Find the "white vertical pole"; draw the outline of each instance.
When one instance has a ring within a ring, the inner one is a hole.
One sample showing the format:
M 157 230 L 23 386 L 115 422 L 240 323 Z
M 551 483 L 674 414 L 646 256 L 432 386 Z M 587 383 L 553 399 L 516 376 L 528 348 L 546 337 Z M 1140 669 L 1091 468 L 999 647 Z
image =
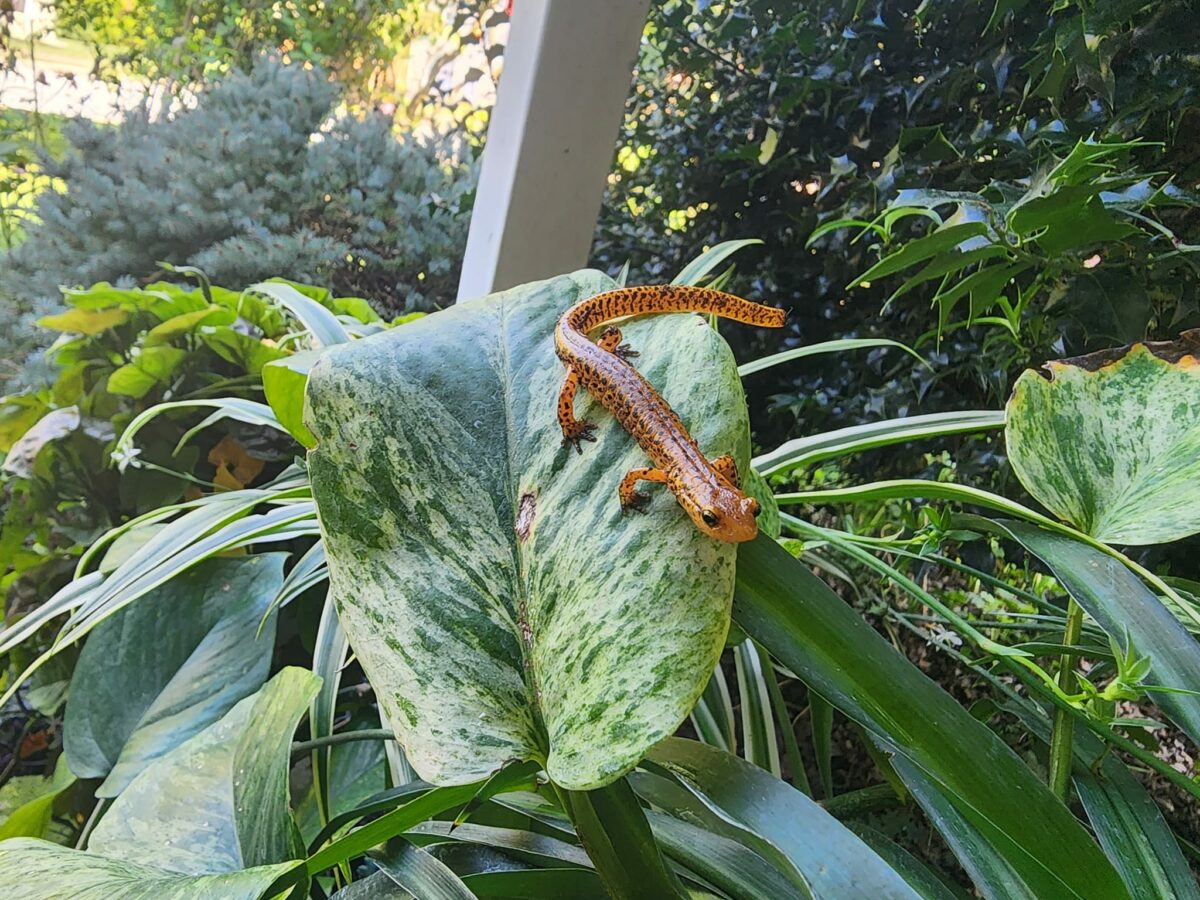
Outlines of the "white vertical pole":
M 514 11 L 496 103 L 489 126 L 458 294 L 459 302 L 525 282 L 571 271 L 585 265 L 599 211 L 650 0 L 514 0 Z

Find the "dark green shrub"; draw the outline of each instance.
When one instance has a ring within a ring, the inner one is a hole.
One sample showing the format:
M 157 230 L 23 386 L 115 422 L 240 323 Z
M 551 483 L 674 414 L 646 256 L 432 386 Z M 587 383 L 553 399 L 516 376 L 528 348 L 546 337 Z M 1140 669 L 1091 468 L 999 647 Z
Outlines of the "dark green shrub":
M 334 117 L 339 89 L 315 71 L 262 60 L 250 74 L 233 74 L 199 96 L 194 107 L 155 120 L 138 112 L 113 129 L 78 122 L 66 130 L 70 148 L 61 162 L 48 162 L 47 170 L 66 185 L 62 193 L 43 193 L 37 207 L 38 224 L 28 228 L 28 240 L 0 258 L 0 299 L 22 316 L 9 338 L 7 357 L 37 341 L 31 322 L 58 307 L 58 287 L 124 279 L 142 283 L 162 276 L 159 261 L 202 266 L 217 283 L 249 283 L 286 272 L 302 281 L 323 285 L 342 295 L 370 296 L 385 312 L 427 308 L 452 300 L 470 210 L 471 170 L 432 143 L 394 137 L 387 118 Z
M 916 343 L 937 362 L 937 376 L 891 355 L 863 367 L 857 359 L 830 360 L 749 382 L 752 391 L 776 396 L 776 429 L 757 424 L 766 445 L 802 421 L 804 430 L 930 408 L 993 405 L 1005 396 L 1013 374 L 1029 361 L 1081 352 L 1142 336 L 1165 336 L 1197 322 L 1197 283 L 1187 257 L 1150 226 L 1109 242 L 1104 265 L 1084 271 L 1094 246 L 1074 247 L 1054 284 L 1025 312 L 1018 337 L 979 327 L 959 329 L 935 344 L 934 280 L 884 308 L 900 280 L 876 280 L 868 290 L 846 287 L 879 258 L 873 239 L 854 240 L 856 230 L 831 231 L 810 247 L 805 244 L 818 225 L 847 216 L 870 220 L 904 189 L 972 191 L 1008 184 L 1026 187 L 1081 139 L 1160 141 L 1132 153 L 1123 166 L 1160 187 L 1172 174 L 1181 188 L 1194 185 L 1196 149 L 1193 134 L 1200 80 L 1188 58 L 1191 15 L 1185 3 L 915 2 L 866 4 L 837 0 L 782 5 L 764 0 L 735 4 L 670 1 L 654 6 L 594 252 L 597 261 L 614 273 L 629 258 L 632 282 L 660 279 L 705 247 L 726 239 L 762 238 L 765 246 L 740 254 L 735 289 L 793 308 L 791 342 L 876 333 Z M 1187 244 L 1195 214 L 1186 206 L 1154 212 Z M 898 227 L 891 249 L 923 231 L 911 219 Z

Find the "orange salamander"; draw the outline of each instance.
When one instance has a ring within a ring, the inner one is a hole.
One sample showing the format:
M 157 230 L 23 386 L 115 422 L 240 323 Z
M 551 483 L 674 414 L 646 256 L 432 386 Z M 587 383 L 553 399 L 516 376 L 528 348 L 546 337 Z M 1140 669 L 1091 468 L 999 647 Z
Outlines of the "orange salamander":
M 655 467 L 631 469 L 619 486 L 621 508 L 642 510 L 651 497 L 637 488 L 639 481 L 665 483 L 700 530 L 722 541 L 734 543 L 753 539 L 757 533 L 758 501 L 742 494 L 734 460 L 729 454 L 708 460 L 677 415 L 655 390 L 626 360 L 637 353 L 621 343 L 621 331 L 610 324 L 595 343 L 587 335 L 612 320 L 643 315 L 676 312 L 707 313 L 762 327 L 783 327 L 787 312 L 714 290 L 687 286 L 645 286 L 608 291 L 573 305 L 560 319 L 555 330 L 556 353 L 568 371 L 558 402 L 558 418 L 566 443 L 582 453 L 580 441 L 594 441 L 595 426 L 574 417 L 574 398 L 581 382 L 648 454 Z

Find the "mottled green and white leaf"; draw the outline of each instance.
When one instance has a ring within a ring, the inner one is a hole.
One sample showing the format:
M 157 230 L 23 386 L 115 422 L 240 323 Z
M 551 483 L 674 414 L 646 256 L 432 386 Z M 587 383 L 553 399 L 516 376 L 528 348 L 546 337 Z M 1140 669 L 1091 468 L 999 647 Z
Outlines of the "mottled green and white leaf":
M 306 880 L 303 868 L 296 863 L 282 863 L 222 874 L 191 876 L 147 863 L 112 859 L 92 853 L 69 849 L 37 839 L 21 838 L 0 842 L 0 884 L 4 885 L 7 900 L 194 900 L 257 900 L 264 897 L 282 897 L 289 886 L 299 885 L 290 897 L 298 897 Z
M 307 423 L 319 442 L 308 458 L 329 558 L 331 585 L 350 641 L 415 769 L 424 779 L 441 784 L 477 781 L 513 758 L 544 761 L 552 778 L 565 787 L 582 790 L 606 784 L 636 764 L 647 748 L 675 730 L 699 696 L 721 651 L 728 626 L 735 548 L 701 535 L 668 493 L 658 490 L 646 516 L 621 513 L 616 486 L 628 469 L 647 465 L 645 454 L 607 413 L 582 392 L 575 408 L 598 426 L 597 441 L 578 455 L 562 445 L 554 405 L 564 372 L 552 349 L 556 319 L 573 303 L 614 286 L 600 273 L 580 272 L 439 312 L 397 330 L 330 349 L 309 376 Z M 637 366 L 687 423 L 707 454 L 732 453 L 745 471 L 749 449 L 745 404 L 730 351 L 697 316 L 673 315 L 630 321 L 622 329 L 640 355 Z
M 96 792 L 101 797 L 115 797 L 147 765 L 222 717 L 240 700 L 258 690 L 268 675 L 274 647 L 275 616 L 263 617 L 283 581 L 283 553 L 208 560 L 170 581 L 100 624 L 88 638 L 72 676 L 64 729 L 64 746 L 73 772 L 84 778 L 106 778 Z
M 1028 370 L 1018 379 L 1007 409 L 1006 437 L 1010 462 L 1026 489 L 1057 516 L 1099 540 L 1116 544 L 1143 545 L 1175 541 L 1200 530 L 1200 332 L 1192 331 L 1177 342 L 1145 344 L 1047 364 L 1050 377 Z

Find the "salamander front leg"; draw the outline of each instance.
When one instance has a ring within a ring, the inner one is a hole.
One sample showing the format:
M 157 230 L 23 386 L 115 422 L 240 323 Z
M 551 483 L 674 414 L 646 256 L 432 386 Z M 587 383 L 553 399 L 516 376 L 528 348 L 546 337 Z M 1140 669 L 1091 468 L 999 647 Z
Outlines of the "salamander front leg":
M 597 345 L 603 350 L 612 353 L 624 361 L 641 355 L 627 344 L 622 344 L 622 332 L 614 326 L 610 326 L 602 333 Z
M 734 488 L 740 490 L 740 477 L 734 460 L 731 455 L 725 454 L 710 461 L 713 467 L 719 475 L 723 478 Z
M 623 510 L 634 509 L 640 512 L 645 512 L 645 506 L 651 499 L 650 495 L 637 489 L 638 481 L 647 481 L 659 483 L 667 483 L 667 474 L 661 470 L 653 468 L 636 468 L 629 471 L 620 484 L 619 489 L 620 504 Z
M 573 445 L 578 453 L 582 453 L 581 441 L 595 442 L 595 425 L 576 419 L 574 415 L 574 401 L 580 380 L 578 372 L 572 368 L 568 368 L 567 375 L 559 396 L 557 412 L 558 420 L 563 433 L 563 445 Z

